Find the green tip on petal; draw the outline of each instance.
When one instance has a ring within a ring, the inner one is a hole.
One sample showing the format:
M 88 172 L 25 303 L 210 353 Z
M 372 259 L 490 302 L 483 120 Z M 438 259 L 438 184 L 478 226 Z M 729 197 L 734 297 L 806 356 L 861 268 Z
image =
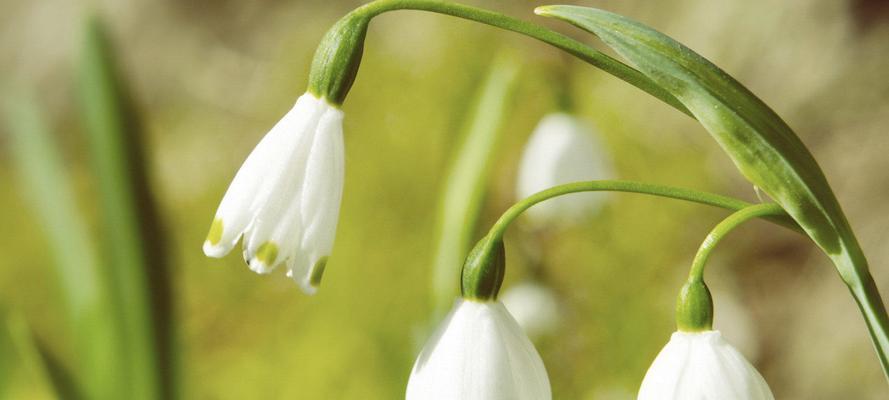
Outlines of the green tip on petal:
M 309 282 L 311 286 L 316 288 L 319 287 L 325 270 L 328 259 L 328 257 L 324 257 L 320 258 L 312 268 Z
M 206 239 L 207 242 L 214 246 L 218 244 L 221 240 L 223 232 L 223 221 L 219 218 L 215 218 L 212 223 Z
M 277 258 L 278 252 L 278 247 L 274 242 L 269 241 L 262 244 L 258 249 L 256 253 L 255 258 L 259 261 L 270 267 L 273 266 Z

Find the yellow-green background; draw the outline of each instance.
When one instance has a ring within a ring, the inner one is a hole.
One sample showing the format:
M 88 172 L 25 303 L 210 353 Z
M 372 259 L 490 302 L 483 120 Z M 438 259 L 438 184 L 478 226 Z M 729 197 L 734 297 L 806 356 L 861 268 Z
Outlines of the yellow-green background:
M 426 333 L 436 204 L 446 169 L 476 88 L 500 48 L 514 48 L 523 70 L 503 131 L 481 223 L 484 229 L 513 201 L 515 170 L 524 141 L 541 115 L 553 110 L 552 72 L 570 75 L 578 114 L 597 126 L 618 177 L 704 189 L 756 200 L 755 194 L 700 126 L 628 85 L 532 40 L 453 18 L 415 12 L 398 12 L 376 18 L 371 26 L 361 71 L 345 106 L 346 184 L 335 248 L 318 295 L 307 297 L 282 273 L 255 276 L 235 252 L 222 260 L 204 258 L 200 247 L 216 206 L 233 174 L 252 147 L 304 90 L 311 56 L 323 32 L 360 1 L 116 1 L 94 2 L 5 0 L 0 7 L 0 83 L 33 88 L 50 118 L 82 211 L 95 226 L 97 210 L 73 93 L 72 72 L 83 15 L 96 10 L 108 23 L 148 127 L 148 166 L 171 248 L 182 397 L 200 399 L 393 399 L 402 397 L 414 356 Z M 820 162 L 862 242 L 880 288 L 889 295 L 889 47 L 889 10 L 879 1 L 800 0 L 780 1 L 622 1 L 574 1 L 623 13 L 670 34 L 726 69 L 771 105 L 793 126 Z M 577 226 L 534 238 L 515 228 L 506 239 L 509 259 L 506 287 L 526 274 L 527 262 L 517 248 L 535 240 L 545 256 L 547 281 L 558 294 L 564 317 L 558 332 L 538 342 L 557 399 L 631 399 L 652 359 L 670 336 L 673 300 L 699 242 L 724 211 L 634 195 L 615 195 L 601 212 Z M 882 399 L 889 392 L 856 307 L 825 257 L 803 238 L 759 221 L 733 235 L 717 253 L 708 274 L 715 293 L 717 323 L 761 371 L 779 399 Z M 8 151 L 0 151 L 0 303 L 4 309 L 23 313 L 37 335 L 73 369 L 78 366 L 68 347 L 47 243 L 24 197 Z M 532 16 L 533 7 L 547 2 L 479 1 L 467 2 L 547 24 L 592 43 L 595 39 L 571 28 Z M 15 365 L 7 393 L 10 398 L 43 398 L 49 394 L 26 370 Z M 0 149 L 6 149 L 7 137 L 0 134 Z

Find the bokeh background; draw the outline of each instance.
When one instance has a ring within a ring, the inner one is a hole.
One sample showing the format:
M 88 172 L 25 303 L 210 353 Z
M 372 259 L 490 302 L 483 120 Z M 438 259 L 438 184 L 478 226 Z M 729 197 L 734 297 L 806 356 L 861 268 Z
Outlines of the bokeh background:
M 596 127 L 617 177 L 710 190 L 756 202 L 756 195 L 701 126 L 627 84 L 532 40 L 473 23 L 427 13 L 402 11 L 378 17 L 371 26 L 361 71 L 346 104 L 346 186 L 335 248 L 318 295 L 308 297 L 280 273 L 261 277 L 250 272 L 236 253 L 221 260 L 205 258 L 200 248 L 216 206 L 235 171 L 256 142 L 304 90 L 312 53 L 327 28 L 361 1 L 103 1 L 94 2 L 5 0 L 0 7 L 0 87 L 24 87 L 35 93 L 65 158 L 64 169 L 77 194 L 77 206 L 99 240 L 95 191 L 72 83 L 84 16 L 97 12 L 107 25 L 146 126 L 146 165 L 164 228 L 162 239 L 169 250 L 179 391 L 184 399 L 392 399 L 402 397 L 413 360 L 429 328 L 431 263 L 435 248 L 435 212 L 446 171 L 480 82 L 499 49 L 511 48 L 522 67 L 493 167 L 479 229 L 486 229 L 514 200 L 516 168 L 523 144 L 538 120 L 558 105 L 553 82 L 569 80 L 576 113 Z M 574 1 L 623 13 L 671 35 L 726 69 L 780 113 L 810 148 L 822 166 L 861 241 L 883 296 L 889 294 L 889 89 L 889 7 L 880 0 L 631 1 Z M 700 206 L 633 195 L 614 195 L 598 213 L 573 226 L 533 235 L 518 227 L 507 236 L 508 266 L 506 288 L 530 275 L 529 251 L 539 253 L 545 283 L 555 291 L 563 317 L 557 330 L 537 341 L 557 399 L 632 399 L 650 362 L 673 332 L 672 308 L 691 259 L 705 233 L 726 213 Z M 755 222 L 735 233 L 717 252 L 708 272 L 716 303 L 716 324 L 764 374 L 778 399 L 884 399 L 888 390 L 857 308 L 826 257 L 804 238 L 767 223 Z M 0 303 L 5 312 L 23 316 L 33 333 L 72 370 L 79 366 L 71 352 L 48 243 L 8 151 L 0 151 Z M 52 392 L 5 348 L 4 395 L 14 399 L 49 398 Z M 532 15 L 531 9 L 546 2 L 473 0 L 465 2 L 539 22 L 603 48 L 591 35 Z M 8 136 L 0 134 L 0 149 L 8 148 Z

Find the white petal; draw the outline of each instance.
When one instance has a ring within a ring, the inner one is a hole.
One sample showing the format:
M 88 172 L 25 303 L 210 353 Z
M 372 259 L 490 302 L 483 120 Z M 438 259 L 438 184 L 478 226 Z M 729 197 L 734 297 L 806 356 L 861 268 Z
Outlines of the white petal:
M 258 273 L 267 273 L 283 262 L 288 266 L 287 275 L 297 281 L 306 292 L 313 293 L 333 244 L 341 201 L 344 176 L 344 156 L 342 132 L 343 111 L 307 92 L 298 99 L 294 106 L 260 142 L 241 167 L 223 199 L 204 245 L 204 252 L 211 256 L 222 256 L 229 252 L 239 238 L 243 237 L 244 257 L 251 269 Z
M 502 303 L 498 301 L 492 305 L 495 311 L 502 338 L 508 351 L 512 375 L 515 381 L 516 391 L 522 395 L 517 398 L 528 399 L 551 399 L 551 390 L 549 380 L 542 360 L 532 343 L 524 332 Z
M 313 293 L 317 282 L 313 282 L 312 276 L 324 272 L 315 270 L 323 267 L 324 259 L 331 254 L 337 226 L 342 195 L 344 176 L 344 152 L 342 128 L 343 112 L 330 106 L 325 112 L 319 123 L 315 141 L 307 163 L 303 197 L 300 207 L 301 224 L 304 230 L 299 246 L 302 257 L 289 259 L 288 264 L 289 275 L 308 293 Z
M 297 109 L 300 107 L 302 97 L 291 110 L 266 134 L 248 156 L 236 174 L 225 194 L 215 215 L 214 222 L 211 232 L 204 244 L 204 251 L 206 255 L 213 257 L 221 257 L 228 253 L 234 246 L 254 217 L 255 205 L 263 201 L 258 195 L 264 176 L 271 169 L 270 165 L 283 141 L 287 139 L 288 128 L 292 123 Z M 213 229 L 220 229 L 216 233 L 219 237 L 211 241 L 210 237 L 214 235 Z
M 517 187 L 517 198 L 522 199 L 535 193 L 558 185 L 580 181 L 610 179 L 612 175 L 609 161 L 591 129 L 570 115 L 558 113 L 549 115 L 543 118 L 527 142 L 519 167 Z M 603 193 L 579 193 L 567 195 L 535 205 L 527 213 L 530 221 L 537 226 L 546 223 L 566 224 L 592 213 L 600 208 L 605 198 Z
M 245 259 L 254 271 L 262 273 L 268 272 L 281 261 L 288 238 L 283 235 L 292 232 L 299 235 L 299 230 L 291 225 L 300 223 L 297 215 L 301 198 L 305 173 L 305 166 L 322 112 L 319 102 L 308 95 L 303 95 L 286 118 L 277 127 L 286 131 L 285 138 L 278 142 L 278 147 L 270 155 L 270 166 L 262 177 L 256 200 L 250 208 L 254 210 L 254 217 L 245 232 Z M 257 257 L 257 252 L 270 242 L 277 248 L 276 257 Z
M 685 399 L 708 400 L 774 400 L 773 396 L 765 381 L 752 365 L 735 349 L 724 340 L 718 330 L 696 333 L 675 332 L 670 341 L 659 354 L 646 374 L 639 392 L 638 400 L 674 400 Z
M 533 346 L 501 303 L 458 300 L 453 310 L 421 352 L 414 366 L 408 385 L 406 395 L 406 400 L 441 400 L 450 399 L 473 400 L 547 400 L 551 398 L 549 383 L 543 364 Z

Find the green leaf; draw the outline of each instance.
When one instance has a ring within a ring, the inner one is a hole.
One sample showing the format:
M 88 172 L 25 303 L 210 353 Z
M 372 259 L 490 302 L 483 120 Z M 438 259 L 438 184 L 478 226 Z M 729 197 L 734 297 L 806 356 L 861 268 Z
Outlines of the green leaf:
M 438 239 L 433 272 L 433 289 L 434 317 L 436 321 L 446 313 L 458 293 L 461 267 L 471 245 L 491 168 L 492 156 L 498 143 L 510 96 L 516 84 L 519 73 L 519 64 L 511 55 L 505 54 L 495 60 L 478 94 L 471 118 L 466 123 L 464 136 L 448 172 L 445 185 L 439 205 L 437 225 Z
M 53 397 L 61 399 L 79 399 L 83 397 L 78 390 L 70 372 L 59 360 L 33 333 L 24 317 L 18 313 L 12 313 L 8 315 L 0 313 L 0 346 L 2 361 L 8 363 L 14 360 L 16 366 L 21 366 L 30 377 L 30 381 L 49 391 Z M 11 373 L 11 365 L 0 365 L 0 374 L 7 376 Z M 0 398 L 6 398 L 3 391 L 6 387 L 5 383 L 0 378 Z
M 126 398 L 140 399 L 175 398 L 174 379 L 172 305 L 166 252 L 157 213 L 150 190 L 142 146 L 143 128 L 124 81 L 119 72 L 108 37 L 97 19 L 88 21 L 79 74 L 79 95 L 97 187 L 102 221 L 101 227 L 111 294 L 124 339 L 125 353 L 118 355 L 126 361 Z
M 53 263 L 63 302 L 61 308 L 67 318 L 67 325 L 79 366 L 75 376 L 85 392 L 96 398 L 114 391 L 108 381 L 115 382 L 114 377 L 116 353 L 113 316 L 110 312 L 106 286 L 102 280 L 94 243 L 78 208 L 69 181 L 64 163 L 40 110 L 30 97 L 21 93 L 14 93 L 5 98 L 3 110 L 9 127 L 9 148 L 20 177 L 21 195 L 34 210 L 46 238 L 46 248 L 54 259 Z M 20 261 L 26 266 L 30 260 L 24 259 Z
M 547 6 L 536 9 L 538 14 L 562 19 L 596 35 L 639 70 L 682 102 L 720 145 L 747 179 L 767 193 L 787 211 L 834 262 L 843 280 L 849 287 L 865 317 L 885 372 L 889 375 L 889 334 L 889 319 L 869 272 L 864 255 L 822 171 L 812 155 L 791 128 L 769 107 L 746 88 L 712 63 L 671 38 L 640 23 L 607 11 L 575 6 Z

